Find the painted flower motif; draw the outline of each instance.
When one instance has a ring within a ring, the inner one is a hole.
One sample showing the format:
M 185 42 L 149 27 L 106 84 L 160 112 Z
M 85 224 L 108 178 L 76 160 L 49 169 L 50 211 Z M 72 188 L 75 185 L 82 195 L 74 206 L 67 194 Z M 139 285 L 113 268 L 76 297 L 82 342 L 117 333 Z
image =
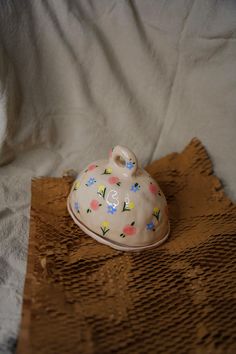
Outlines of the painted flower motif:
M 133 209 L 134 209 L 135 205 L 136 204 L 132 201 L 128 202 L 124 202 L 122 211 L 124 212 L 125 211 L 129 211 Z
M 101 204 L 96 200 L 94 198 L 90 203 L 90 208 L 87 209 L 87 213 L 92 212 L 92 210 L 94 211 L 98 210 L 99 207 L 103 205 Z
M 102 227 L 107 229 L 108 227 L 109 229 L 109 222 L 105 221 L 102 223 Z
M 116 206 L 114 205 L 108 205 L 108 206 L 107 210 L 108 214 L 112 214 L 113 215 L 117 210 Z
M 86 168 L 85 172 L 92 171 L 96 168 L 98 167 L 98 165 L 92 164 L 90 165 L 89 165 L 87 169 Z
M 128 206 L 130 210 L 134 208 L 135 206 L 134 202 L 132 201 L 128 203 Z
M 106 192 L 106 187 L 103 185 L 99 185 L 98 187 L 97 194 L 100 195 L 104 200 Z
M 155 226 L 153 221 L 152 221 L 146 225 L 146 229 L 151 231 L 155 231 Z
M 97 200 L 93 199 L 90 204 L 91 209 L 95 211 L 96 210 L 100 207 L 98 206 L 102 206 L 101 205 Z
M 134 226 L 135 222 L 133 221 L 129 226 L 129 224 L 124 227 L 122 231 L 123 231 L 120 235 L 120 237 L 124 238 L 124 237 L 128 236 L 132 236 L 136 234 L 136 227 Z
M 108 180 L 109 184 L 114 185 L 115 184 L 119 186 L 121 185 L 121 182 L 120 182 L 118 177 L 112 176 L 108 178 Z
M 135 162 L 131 161 L 127 161 L 129 162 L 126 162 L 126 166 L 129 170 L 133 169 Z
M 153 214 L 154 218 L 155 216 L 158 222 L 159 222 L 160 213 L 160 209 L 157 207 L 156 206 L 153 210 L 152 216 Z
M 156 185 L 151 182 L 150 181 L 149 188 L 150 192 L 155 195 L 158 193 L 158 189 L 157 185 Z
M 132 185 L 130 190 L 134 192 L 138 192 L 136 191 L 140 190 L 141 186 L 137 183 L 136 183 Z
M 79 189 L 81 185 L 80 181 L 76 181 L 78 182 L 75 182 L 74 186 L 74 190 L 78 190 Z
M 74 205 L 75 210 L 79 213 L 80 213 L 80 208 L 78 202 L 75 202 Z
M 105 175 L 107 174 L 111 174 L 112 173 L 112 169 L 113 168 L 110 167 L 106 168 L 102 174 L 106 174 Z
M 87 187 L 91 186 L 96 183 L 96 181 L 94 177 L 90 177 L 86 184 L 86 186 L 89 186 Z
M 110 230 L 109 227 L 109 225 L 110 227 L 109 222 L 105 221 L 103 222 L 102 223 L 102 224 L 100 228 L 101 228 L 103 235 L 104 237 L 106 233 Z

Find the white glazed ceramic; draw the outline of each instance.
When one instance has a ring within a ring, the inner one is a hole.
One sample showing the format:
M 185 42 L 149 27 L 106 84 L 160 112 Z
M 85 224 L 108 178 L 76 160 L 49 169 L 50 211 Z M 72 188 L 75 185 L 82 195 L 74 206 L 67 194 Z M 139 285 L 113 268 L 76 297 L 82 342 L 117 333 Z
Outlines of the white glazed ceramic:
M 138 162 L 136 157 L 128 148 L 121 146 L 116 146 L 111 152 L 108 160 L 97 161 L 91 164 L 83 171 L 79 174 L 72 187 L 67 203 L 69 212 L 75 222 L 90 236 L 100 242 L 119 250 L 140 250 L 154 247 L 165 241 L 169 233 L 169 227 L 167 203 L 164 195 L 157 183 L 146 171 L 138 167 Z

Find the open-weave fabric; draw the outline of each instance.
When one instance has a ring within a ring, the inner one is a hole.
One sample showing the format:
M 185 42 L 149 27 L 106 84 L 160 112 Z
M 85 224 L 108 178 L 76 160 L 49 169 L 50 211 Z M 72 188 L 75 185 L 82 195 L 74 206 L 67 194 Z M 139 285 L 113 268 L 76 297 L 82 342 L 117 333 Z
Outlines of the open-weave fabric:
M 93 353 L 101 354 L 112 353 L 175 353 L 236 353 L 236 258 L 236 207 L 226 196 L 217 177 L 213 175 L 211 162 L 200 142 L 195 138 L 181 154 L 174 153 L 150 165 L 147 169 L 158 181 L 167 198 L 170 210 L 171 232 L 169 240 L 158 248 L 138 253 L 124 253 L 100 244 L 84 234 L 73 222 L 66 209 L 66 200 L 71 184 L 71 178 L 45 178 L 37 179 L 32 182 L 32 199 L 28 265 L 25 286 L 22 323 L 18 345 L 18 353 L 26 354 Z

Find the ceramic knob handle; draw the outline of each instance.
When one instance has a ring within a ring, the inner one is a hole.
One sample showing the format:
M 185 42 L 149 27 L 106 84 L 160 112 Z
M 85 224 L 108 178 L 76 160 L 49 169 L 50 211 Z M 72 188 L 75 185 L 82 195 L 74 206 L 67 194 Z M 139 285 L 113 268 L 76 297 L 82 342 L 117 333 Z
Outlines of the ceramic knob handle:
M 110 159 L 113 165 L 117 171 L 119 173 L 126 177 L 129 177 L 134 176 L 137 170 L 138 166 L 138 162 L 136 157 L 135 154 L 126 147 L 117 145 L 113 150 Z

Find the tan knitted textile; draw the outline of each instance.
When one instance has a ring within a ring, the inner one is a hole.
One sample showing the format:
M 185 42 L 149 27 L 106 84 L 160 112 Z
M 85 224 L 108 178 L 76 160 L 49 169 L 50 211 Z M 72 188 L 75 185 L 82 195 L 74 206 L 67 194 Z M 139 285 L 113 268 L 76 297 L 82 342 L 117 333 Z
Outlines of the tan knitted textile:
M 71 184 L 71 178 L 45 178 L 37 179 L 32 182 L 32 200 L 28 264 L 24 294 L 23 315 L 17 352 L 23 354 L 55 354 L 79 353 L 84 354 L 95 353 L 99 354 L 114 353 L 156 353 L 160 354 L 177 353 L 236 353 L 236 240 L 236 207 L 225 195 L 218 178 L 213 175 L 211 162 L 200 142 L 195 138 L 181 154 L 173 153 L 150 165 L 147 169 L 158 181 L 166 196 L 169 204 L 171 225 L 171 232 L 169 240 L 158 248 L 138 253 L 124 253 L 100 244 L 84 234 L 73 222 L 66 209 L 66 200 Z

